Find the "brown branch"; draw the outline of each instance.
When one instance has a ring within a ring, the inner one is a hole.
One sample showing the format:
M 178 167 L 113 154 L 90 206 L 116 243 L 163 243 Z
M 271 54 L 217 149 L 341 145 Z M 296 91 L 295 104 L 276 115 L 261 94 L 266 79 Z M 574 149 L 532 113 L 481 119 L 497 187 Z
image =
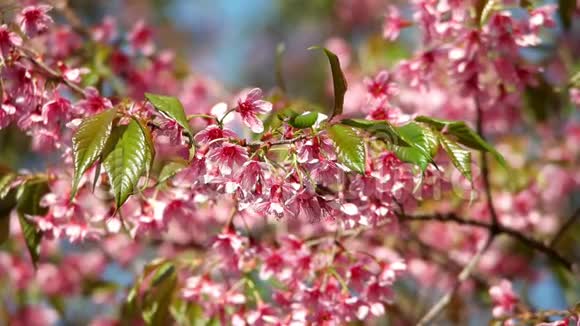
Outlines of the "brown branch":
M 24 57 L 31 61 L 43 74 L 50 78 L 55 79 L 63 83 L 67 86 L 74 92 L 83 97 L 85 94 L 84 90 L 79 86 L 64 77 L 63 75 L 51 68 L 39 59 L 37 55 L 30 50 L 23 48 L 20 49 L 20 54 Z
M 478 249 L 478 250 L 458 276 L 455 284 L 452 289 L 443 296 L 421 319 L 417 324 L 419 326 L 430 324 L 447 306 L 450 302 L 453 296 L 464 282 L 468 279 L 480 260 L 483 255 L 492 243 L 495 236 L 493 233 L 490 233 L 486 242 L 483 246 Z
M 297 137 L 289 139 L 285 139 L 276 141 L 257 141 L 245 144 L 247 145 L 245 146 L 252 147 L 270 146 L 283 145 L 292 144 L 301 140 L 305 139 L 309 137 L 309 135 L 302 135 Z
M 580 216 L 580 208 L 578 208 L 559 229 L 550 242 L 549 245 L 552 248 L 557 245 L 562 238 L 563 236 L 566 232 L 577 220 Z
M 403 215 L 399 213 L 398 216 L 402 221 L 413 222 L 428 222 L 433 221 L 445 223 L 451 223 L 480 228 L 488 230 L 492 234 L 499 235 L 504 234 L 518 241 L 532 249 L 543 253 L 549 258 L 562 265 L 568 270 L 572 272 L 576 270 L 576 265 L 572 263 L 561 255 L 555 250 L 539 241 L 528 237 L 519 231 L 505 226 L 492 224 L 480 221 L 460 217 L 453 213 L 449 213 L 443 214 L 437 213 L 430 215 Z M 372 229 L 376 229 L 389 223 L 391 221 L 385 221 L 375 225 L 362 227 L 345 231 L 341 234 L 341 238 L 355 236 L 361 233 Z M 310 245 L 315 245 L 324 241 L 329 238 L 329 235 L 323 235 L 323 236 L 312 238 L 306 241 Z
M 432 215 L 400 216 L 401 219 L 409 221 L 432 221 L 447 222 L 487 229 L 487 230 L 498 235 L 505 234 L 519 241 L 523 244 L 537 251 L 544 253 L 549 258 L 559 263 L 570 271 L 574 271 L 575 266 L 569 261 L 552 248 L 532 238 L 528 237 L 519 231 L 506 226 L 489 224 L 481 221 L 471 220 L 459 217 L 453 213 L 445 214 L 437 214 Z
M 484 190 L 486 195 L 486 203 L 492 219 L 492 225 L 499 225 L 499 221 L 498 217 L 493 200 L 491 192 L 491 185 L 489 175 L 490 174 L 487 155 L 485 151 L 480 151 L 481 159 L 481 169 L 483 182 L 484 186 Z M 477 132 L 481 138 L 485 140 L 485 136 L 483 130 L 483 115 L 481 106 L 477 95 L 475 95 L 474 100 L 476 108 L 476 126 Z

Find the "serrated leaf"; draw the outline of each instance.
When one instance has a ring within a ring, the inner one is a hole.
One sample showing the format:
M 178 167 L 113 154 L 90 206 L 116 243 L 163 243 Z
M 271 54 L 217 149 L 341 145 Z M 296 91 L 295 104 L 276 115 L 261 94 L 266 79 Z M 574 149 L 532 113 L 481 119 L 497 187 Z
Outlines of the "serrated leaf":
M 184 108 L 180 101 L 176 97 L 166 96 L 148 93 L 145 93 L 145 97 L 152 103 L 154 107 L 164 115 L 170 119 L 175 120 L 185 131 L 190 139 L 191 140 L 193 136 L 193 133 L 190 126 L 186 116 Z
M 109 177 L 112 189 L 116 202 L 116 207 L 120 208 L 122 205 L 133 192 L 141 176 L 146 169 L 147 161 L 147 143 L 146 138 L 138 122 L 133 119 L 127 126 L 117 127 L 118 132 L 115 132 L 115 137 L 111 137 L 110 148 L 112 149 L 106 153 L 103 159 L 103 166 Z
M 344 101 L 344 97 L 348 87 L 346 79 L 342 71 L 338 56 L 329 50 L 325 48 L 317 47 L 312 47 L 308 50 L 317 49 L 322 49 L 326 55 L 329 61 L 333 80 L 334 98 L 334 108 L 329 120 L 338 115 L 342 114 L 343 110 Z
M 312 127 L 316 122 L 318 118 L 318 112 L 307 112 L 291 117 L 288 122 L 292 127 L 300 129 L 303 129 Z
M 402 161 L 416 165 L 420 167 L 421 171 L 425 171 L 427 167 L 432 160 L 432 159 L 427 156 L 419 150 L 415 148 L 411 147 L 399 146 L 394 145 L 390 148 L 396 156 Z
M 492 146 L 482 138 L 464 122 L 460 121 L 450 121 L 439 119 L 431 118 L 423 116 L 419 116 L 415 120 L 428 124 L 435 128 L 436 130 L 441 131 L 446 127 L 446 135 L 451 135 L 455 137 L 458 142 L 472 149 L 491 153 L 500 165 L 509 170 L 509 167 L 503 156 Z
M 341 124 L 365 130 L 376 138 L 385 142 L 391 144 L 399 146 L 410 146 L 401 136 L 398 132 L 396 128 L 387 121 L 379 121 L 360 119 L 342 119 Z
M 455 142 L 442 136 L 438 138 L 442 147 L 448 155 L 450 159 L 453 164 L 470 182 L 472 181 L 471 162 L 471 152 L 464 149 Z
M 328 134 L 335 144 L 340 162 L 352 170 L 361 174 L 364 174 L 365 170 L 365 166 L 366 152 L 364 142 L 359 136 L 353 128 L 343 125 L 337 124 L 328 128 Z
M 40 206 L 40 201 L 45 194 L 49 192 L 48 182 L 42 180 L 34 180 L 21 185 L 18 191 L 17 198 L 17 211 L 21 229 L 26 244 L 34 266 L 36 267 L 39 255 L 39 249 L 42 238 L 42 234 L 30 220 L 28 216 L 32 216 L 43 215 L 47 213 L 47 208 Z
M 146 149 L 145 168 L 145 172 L 147 177 L 149 177 L 150 173 L 156 153 L 152 135 L 151 136 L 151 132 L 147 126 L 146 123 L 138 119 L 134 120 L 138 122 L 145 137 L 146 145 L 147 143 Z M 192 148 L 196 148 L 193 145 Z
M 438 146 L 438 138 L 436 134 L 429 128 L 413 122 L 407 124 L 396 128 L 397 132 L 406 143 L 422 152 L 430 161 L 436 155 Z
M 13 173 L 9 173 L 0 177 L 0 200 L 6 197 L 8 193 L 9 193 L 11 189 L 12 183 L 16 178 L 17 174 Z
M 174 176 L 182 170 L 187 167 L 187 163 L 183 161 L 171 161 L 164 165 L 159 175 L 158 182 L 158 183 L 162 183 L 166 181 Z
M 78 189 L 78 185 L 82 176 L 85 172 L 99 157 L 110 135 L 112 127 L 112 123 L 116 114 L 116 109 L 110 109 L 95 115 L 84 119 L 75 133 L 72 139 L 73 148 L 74 171 L 73 184 L 71 192 L 71 199 L 75 196 Z

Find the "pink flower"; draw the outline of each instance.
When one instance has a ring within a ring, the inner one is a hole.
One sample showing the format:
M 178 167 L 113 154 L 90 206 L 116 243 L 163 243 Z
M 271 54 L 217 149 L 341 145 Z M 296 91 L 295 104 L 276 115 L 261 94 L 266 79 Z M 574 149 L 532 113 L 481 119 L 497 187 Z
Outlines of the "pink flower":
M 244 164 L 237 175 L 236 179 L 237 179 L 239 186 L 244 193 L 253 193 L 257 195 L 262 195 L 264 187 L 266 183 L 266 173 L 268 170 L 268 165 L 262 162 L 251 160 L 244 163 Z
M 200 131 L 194 136 L 194 140 L 201 145 L 209 145 L 210 143 L 214 146 L 218 146 L 222 142 L 216 140 L 220 139 L 225 139 L 230 138 L 237 139 L 238 137 L 236 133 L 231 130 L 227 128 L 221 128 L 216 125 L 209 125 L 204 129 Z
M 63 97 L 56 96 L 53 100 L 47 102 L 42 106 L 41 111 L 42 121 L 45 125 L 50 126 L 56 126 L 58 122 L 64 120 L 66 121 L 72 110 L 72 106 L 69 100 Z
M 397 94 L 397 87 L 393 80 L 393 77 L 388 71 L 382 70 L 373 78 L 365 78 L 364 82 L 367 88 L 367 90 L 372 96 L 376 98 L 385 96 L 390 97 Z
M 6 58 L 14 47 L 22 46 L 22 39 L 15 33 L 10 30 L 6 24 L 0 26 L 0 53 L 2 58 Z
M 293 273 L 289 263 L 284 257 L 287 257 L 286 253 L 280 250 L 276 250 L 267 253 L 267 255 L 264 259 L 259 275 L 262 280 L 267 280 L 274 275 L 278 280 L 283 281 L 288 279 Z
M 321 208 L 318 200 L 316 195 L 311 191 L 304 189 L 289 200 L 287 204 L 290 210 L 294 216 L 305 219 L 309 221 L 316 221 L 320 220 L 321 216 Z
M 16 108 L 12 105 L 8 104 L 2 104 L 0 107 L 0 129 L 7 127 L 12 121 L 12 117 L 14 116 L 16 112 Z
M 253 310 L 247 313 L 246 319 L 249 325 L 263 326 L 272 325 L 277 325 L 281 323 L 278 317 L 276 317 L 280 315 L 278 311 L 271 306 L 267 304 L 258 304 L 257 310 Z
M 49 25 L 53 23 L 53 19 L 47 14 L 52 8 L 51 6 L 47 5 L 39 5 L 37 6 L 30 6 L 26 7 L 17 15 L 16 20 L 20 27 L 23 33 L 31 37 L 41 34 L 47 31 Z
M 383 27 L 383 37 L 390 41 L 395 41 L 398 37 L 400 33 L 400 30 L 411 25 L 410 22 L 402 18 L 399 11 L 397 7 L 391 5 L 388 10 L 388 14 L 386 15 Z
M 545 5 L 534 9 L 530 12 L 529 27 L 532 32 L 537 33 L 541 27 L 546 27 L 551 28 L 556 26 L 555 22 L 553 18 L 554 13 L 557 8 L 556 5 Z
M 132 29 L 129 33 L 128 38 L 130 44 L 133 50 L 138 51 L 147 56 L 149 56 L 153 54 L 155 50 L 155 45 L 153 41 L 153 33 L 151 29 L 147 26 L 143 20 L 140 20 L 134 25 Z
M 517 295 L 513 292 L 511 282 L 504 279 L 497 285 L 493 286 L 489 289 L 489 293 L 492 299 L 494 305 L 493 312 L 493 316 L 497 318 L 507 316 L 514 312 L 516 307 L 519 300 Z
M 234 170 L 242 166 L 248 159 L 247 151 L 245 148 L 238 145 L 228 143 L 224 143 L 222 146 L 212 149 L 208 152 L 207 157 L 208 162 L 213 166 L 217 167 L 221 175 L 231 175 Z
M 46 326 L 53 325 L 59 320 L 58 313 L 51 308 L 39 305 L 27 305 L 22 308 L 15 313 L 10 319 L 10 325 L 15 326 Z
M 85 99 L 79 101 L 76 105 L 84 114 L 95 114 L 106 109 L 114 107 L 113 106 L 110 100 L 104 97 L 100 96 L 100 95 L 97 89 L 90 87 L 85 90 Z
M 264 127 L 262 121 L 256 116 L 259 114 L 264 114 L 270 112 L 272 109 L 272 103 L 262 100 L 262 91 L 258 88 L 254 88 L 254 89 L 243 91 L 238 98 L 237 102 L 237 106 L 235 109 L 241 116 L 243 122 L 255 133 L 260 133 L 264 131 Z
M 95 27 L 92 31 L 92 38 L 97 42 L 108 43 L 113 41 L 117 36 L 117 27 L 116 20 L 110 16 L 106 16 L 103 20 L 101 24 Z
M 225 231 L 227 232 L 218 235 L 217 238 L 213 244 L 212 247 L 218 254 L 222 259 L 224 266 L 237 268 L 241 258 L 244 248 L 247 244 L 247 239 L 232 231 Z
M 571 89 L 570 90 L 570 97 L 571 101 L 575 106 L 580 108 L 580 88 L 573 88 Z

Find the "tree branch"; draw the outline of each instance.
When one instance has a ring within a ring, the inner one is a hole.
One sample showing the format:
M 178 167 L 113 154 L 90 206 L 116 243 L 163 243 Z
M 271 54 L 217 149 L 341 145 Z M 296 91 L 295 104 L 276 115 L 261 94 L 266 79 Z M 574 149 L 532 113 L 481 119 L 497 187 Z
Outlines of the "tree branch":
M 519 241 L 525 245 L 537 251 L 544 253 L 549 258 L 559 263 L 570 271 L 574 271 L 573 264 L 552 248 L 532 238 L 528 237 L 519 231 L 506 226 L 489 224 L 481 221 L 471 220 L 459 217 L 453 213 L 441 214 L 437 213 L 433 215 L 399 216 L 404 220 L 411 221 L 432 221 L 447 222 L 487 229 L 489 231 L 498 235 L 505 234 Z
M 580 208 L 578 208 L 559 229 L 550 242 L 549 245 L 552 248 L 557 245 L 562 238 L 563 236 L 566 232 L 576 221 L 580 216 Z
M 470 276 L 473 270 L 474 270 L 482 256 L 492 243 L 495 236 L 493 233 L 489 233 L 488 239 L 487 239 L 485 244 L 478 250 L 458 276 L 455 284 L 452 289 L 441 298 L 421 319 L 417 324 L 419 326 L 423 326 L 428 324 L 432 322 L 446 307 L 450 303 L 451 299 L 455 293 L 460 287 Z
M 489 175 L 489 167 L 488 163 L 487 154 L 484 150 L 480 152 L 481 158 L 481 166 L 482 176 L 486 198 L 487 206 L 491 216 L 492 220 L 492 225 L 496 226 L 499 225 L 499 221 L 498 217 L 493 200 L 491 192 L 491 185 Z M 476 109 L 476 126 L 477 132 L 481 138 L 485 140 L 485 136 L 483 130 L 483 115 L 481 106 L 477 94 L 474 98 Z
M 30 50 L 23 48 L 20 49 L 20 54 L 24 57 L 31 61 L 43 74 L 50 78 L 55 79 L 63 83 L 71 89 L 71 90 L 79 95 L 84 97 L 85 93 L 83 89 L 79 86 L 64 77 L 63 75 L 51 68 L 39 59 L 38 59 L 36 54 L 35 54 Z

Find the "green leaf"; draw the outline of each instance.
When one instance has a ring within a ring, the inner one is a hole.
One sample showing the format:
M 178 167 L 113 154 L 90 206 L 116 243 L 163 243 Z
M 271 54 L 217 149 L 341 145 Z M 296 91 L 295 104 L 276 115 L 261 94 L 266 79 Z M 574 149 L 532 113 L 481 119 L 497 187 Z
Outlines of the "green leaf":
M 150 325 L 165 325 L 170 323 L 171 319 L 170 307 L 177 283 L 177 276 L 175 268 L 173 264 L 168 262 L 159 267 L 153 277 L 151 287 L 147 293 L 145 302 L 142 311 L 143 319 Z
M 301 129 L 309 128 L 313 126 L 316 122 L 318 118 L 318 112 L 306 112 L 299 115 L 296 115 L 290 118 L 288 122 L 293 127 Z
M 143 133 L 147 145 L 145 149 L 146 149 L 145 164 L 145 168 L 146 176 L 149 177 L 150 173 L 153 163 L 156 152 L 155 153 L 155 148 L 152 136 L 150 131 L 145 122 L 139 119 L 135 118 L 135 119 L 139 124 Z M 196 147 L 192 146 L 193 150 Z
M 30 255 L 35 268 L 38 260 L 40 243 L 42 238 L 42 234 L 30 220 L 28 216 L 46 215 L 48 209 L 40 206 L 40 201 L 45 194 L 49 192 L 48 184 L 46 180 L 33 180 L 21 185 L 17 194 L 17 209 L 21 230 Z
M 392 145 L 391 149 L 400 160 L 409 163 L 416 165 L 420 167 L 421 171 L 425 171 L 432 159 L 416 148 L 412 147 L 408 147 Z
M 450 159 L 453 164 L 470 182 L 472 181 L 471 162 L 471 152 L 462 148 L 455 142 L 446 138 L 442 136 L 438 138 L 442 147 L 448 155 Z
M 137 121 L 134 119 L 126 126 L 121 126 L 116 128 L 115 137 L 111 137 L 111 142 L 106 146 L 112 149 L 105 154 L 103 161 L 103 165 L 109 177 L 113 193 L 116 200 L 116 207 L 120 208 L 122 205 L 133 192 L 141 176 L 146 169 L 147 161 L 147 144 L 146 137 Z
M 482 26 L 486 24 L 488 19 L 493 13 L 493 12 L 497 11 L 501 9 L 501 3 L 497 0 L 478 0 L 476 4 L 476 18 L 478 23 Z
M 363 141 L 352 127 L 336 124 L 327 129 L 329 136 L 336 145 L 339 161 L 350 169 L 364 175 L 365 169 L 365 161 L 366 157 L 365 150 L 365 146 Z
M 411 146 L 417 149 L 427 157 L 430 162 L 435 155 L 436 155 L 438 146 L 438 138 L 436 134 L 429 128 L 413 122 L 407 124 L 396 128 L 399 134 L 403 140 Z
M 360 129 L 362 129 L 366 131 L 376 138 L 390 144 L 393 144 L 399 146 L 410 146 L 401 136 L 395 127 L 386 121 L 379 121 L 360 119 L 344 119 L 340 122 L 342 124 Z
M 464 122 L 460 121 L 449 121 L 440 119 L 436 119 L 423 116 L 419 116 L 415 120 L 425 123 L 430 125 L 439 131 L 442 131 L 445 127 L 446 133 L 444 134 L 454 136 L 458 142 L 470 148 L 477 150 L 491 153 L 494 157 L 504 168 L 509 169 L 509 167 L 503 156 L 492 146 L 483 139 L 472 129 Z
M 333 118 L 334 116 L 342 114 L 343 110 L 344 98 L 348 85 L 345 77 L 342 71 L 339 60 L 337 55 L 325 48 L 315 47 L 310 47 L 309 50 L 316 49 L 322 49 L 325 53 L 329 61 L 331 69 L 333 79 L 334 97 L 334 108 L 333 112 L 330 117 L 329 120 Z
M 9 192 L 10 192 L 12 183 L 16 178 L 17 174 L 12 173 L 8 173 L 0 177 L 0 200 L 6 197 Z
M 10 214 L 16 205 L 15 192 L 10 186 L 11 182 L 7 180 L 13 180 L 12 176 L 16 176 L 15 174 L 8 172 L 0 178 L 0 246 L 9 239 L 10 233 Z M 2 192 L 4 195 L 2 196 Z
M 71 192 L 71 199 L 75 196 L 78 189 L 78 185 L 83 174 L 99 157 L 110 135 L 112 127 L 112 123 L 116 114 L 116 109 L 110 109 L 96 115 L 84 119 L 75 133 L 72 139 L 73 149 L 74 171 L 73 185 Z
M 158 183 L 162 183 L 166 181 L 174 176 L 182 170 L 187 167 L 187 163 L 184 161 L 171 161 L 164 165 L 159 175 L 158 182 Z
M 167 117 L 174 120 L 184 129 L 191 141 L 193 136 L 193 133 L 187 119 L 184 108 L 180 101 L 175 97 L 158 95 L 149 93 L 145 93 L 145 97 L 154 105 L 154 107 Z

